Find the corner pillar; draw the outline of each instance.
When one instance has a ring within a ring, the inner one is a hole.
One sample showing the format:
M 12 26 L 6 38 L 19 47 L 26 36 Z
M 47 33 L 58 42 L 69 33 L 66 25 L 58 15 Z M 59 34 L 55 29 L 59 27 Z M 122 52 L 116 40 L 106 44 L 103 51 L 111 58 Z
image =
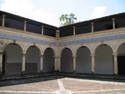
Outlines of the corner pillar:
M 55 59 L 55 71 L 57 72 L 61 72 L 61 67 L 60 56 L 56 56 Z

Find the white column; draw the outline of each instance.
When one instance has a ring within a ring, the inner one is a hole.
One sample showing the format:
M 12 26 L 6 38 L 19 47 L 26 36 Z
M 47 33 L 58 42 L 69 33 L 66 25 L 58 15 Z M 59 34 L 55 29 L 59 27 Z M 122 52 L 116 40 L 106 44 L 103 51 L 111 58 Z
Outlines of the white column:
M 76 34 L 75 30 L 75 26 L 73 26 L 73 33 L 74 37 Z
M 42 25 L 41 28 L 41 33 L 43 36 L 44 32 L 44 25 Z
M 91 32 L 94 32 L 94 22 L 91 22 Z
M 43 72 L 43 55 L 41 55 L 40 58 L 40 72 Z
M 61 67 L 60 56 L 56 56 L 55 59 L 55 71 L 57 72 L 61 72 Z
M 27 54 L 23 53 L 22 56 L 22 73 L 26 72 L 25 71 L 25 55 Z
M 113 25 L 113 29 L 115 29 L 115 18 L 112 18 Z
M 27 21 L 24 21 L 24 30 L 26 33 L 26 25 Z
M 73 71 L 76 72 L 76 56 L 73 56 Z
M 114 57 L 114 74 L 117 75 L 118 73 L 118 64 L 117 57 L 117 53 L 113 53 Z
M 5 24 L 5 15 L 2 15 L 2 25 L 4 28 Z
M 2 56 L 3 58 L 3 52 L 0 52 L 0 75 L 2 72 L 2 67 L 3 69 L 2 65 L 3 61 L 2 63 L 3 59 Z
M 91 70 L 94 75 L 95 72 L 95 54 L 93 52 L 91 55 Z

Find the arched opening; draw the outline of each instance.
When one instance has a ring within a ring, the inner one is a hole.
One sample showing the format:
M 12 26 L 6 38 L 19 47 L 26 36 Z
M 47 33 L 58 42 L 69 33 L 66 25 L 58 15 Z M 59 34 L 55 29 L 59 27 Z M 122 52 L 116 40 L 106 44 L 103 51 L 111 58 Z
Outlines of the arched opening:
M 102 44 L 104 45 L 100 45 L 97 49 L 96 47 L 95 56 L 95 73 L 98 74 L 113 74 L 113 52 L 111 47 L 105 44 Z
M 21 74 L 22 64 L 22 50 L 20 46 L 16 44 L 12 43 L 10 44 L 9 44 L 5 47 L 3 55 L 3 74 L 8 75 L 16 75 Z
M 72 55 L 73 55 L 71 50 L 67 48 L 63 49 L 63 50 L 61 54 L 61 72 L 73 72 L 73 59 Z
M 40 52 L 39 48 L 38 48 L 35 46 L 30 46 L 27 51 L 26 53 L 26 57 L 25 70 L 26 73 L 36 73 L 40 72 Z
M 55 60 L 54 55 L 55 57 L 53 49 L 49 48 L 47 48 L 44 53 L 43 58 L 43 72 L 54 72 L 54 68 Z
M 125 75 L 125 43 L 121 44 L 123 45 L 119 45 L 121 46 L 119 47 L 117 52 L 118 56 L 118 74 L 121 75 Z
M 84 47 L 80 47 L 77 51 L 76 64 L 76 72 L 79 73 L 91 73 L 91 56 L 89 55 L 91 55 L 90 51 L 87 47 L 83 46 Z

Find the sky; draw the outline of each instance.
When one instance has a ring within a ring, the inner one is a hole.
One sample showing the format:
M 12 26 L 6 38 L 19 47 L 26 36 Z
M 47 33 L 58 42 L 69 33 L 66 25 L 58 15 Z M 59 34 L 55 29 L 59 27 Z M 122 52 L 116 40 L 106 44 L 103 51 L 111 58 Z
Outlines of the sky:
M 77 18 L 77 22 L 88 20 L 96 18 L 100 18 L 101 17 L 110 15 L 120 13 L 125 12 L 125 0 L 0 0 L 0 10 L 4 11 L 18 15 L 28 18 L 45 23 L 56 26 L 60 26 L 59 19 L 59 17 L 63 14 L 68 14 L 73 13 L 75 14 Z

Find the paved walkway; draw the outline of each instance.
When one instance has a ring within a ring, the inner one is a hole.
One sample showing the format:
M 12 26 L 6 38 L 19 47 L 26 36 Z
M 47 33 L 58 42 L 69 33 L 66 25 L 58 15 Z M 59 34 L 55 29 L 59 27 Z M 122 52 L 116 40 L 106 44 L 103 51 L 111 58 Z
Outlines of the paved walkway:
M 13 85 L 3 86 L 0 87 L 0 94 L 125 94 L 125 83 L 123 82 L 117 82 L 107 81 L 91 80 L 83 79 L 67 78 L 63 78 L 61 79 L 55 79 L 43 81 L 30 83 L 26 83 Z M 13 81 L 13 83 L 18 83 L 14 81 Z M 0 83 L 2 83 L 1 81 Z

